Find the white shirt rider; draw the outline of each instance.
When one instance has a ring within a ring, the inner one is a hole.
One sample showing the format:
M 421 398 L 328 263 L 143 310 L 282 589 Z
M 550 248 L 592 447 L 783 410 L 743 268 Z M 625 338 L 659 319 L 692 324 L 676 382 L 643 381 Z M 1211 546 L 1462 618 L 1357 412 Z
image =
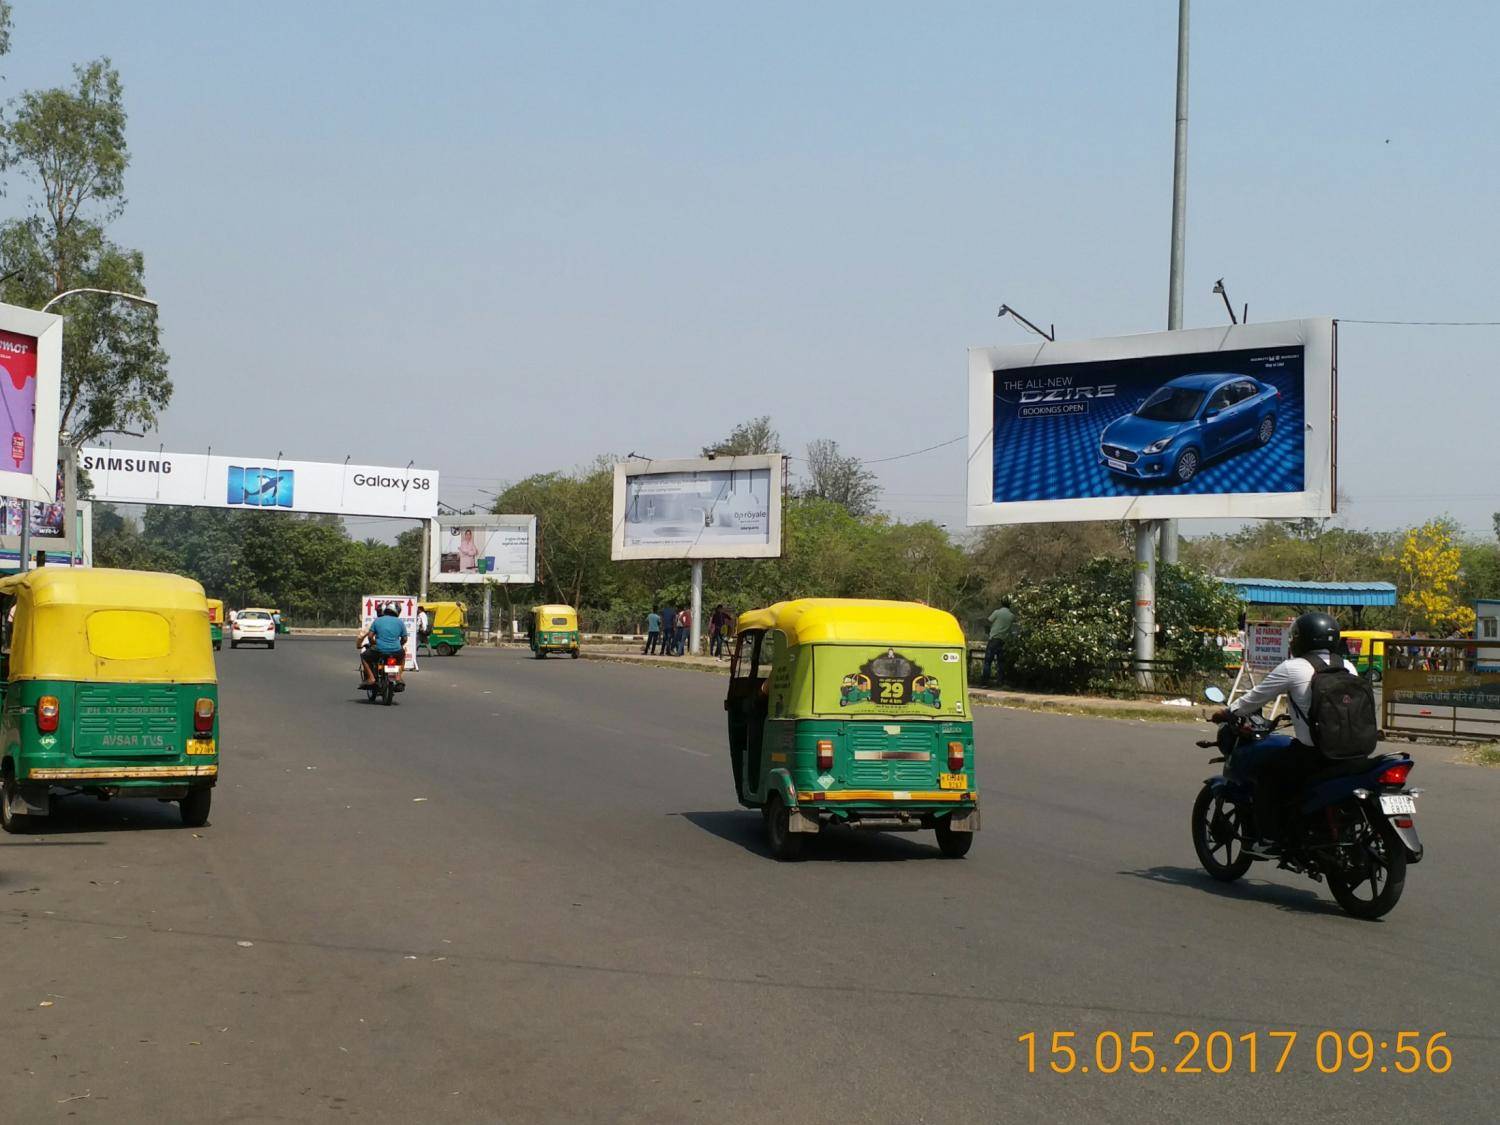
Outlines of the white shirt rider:
M 1313 747 L 1313 739 L 1305 718 L 1311 702 L 1311 683 L 1314 673 L 1311 661 L 1316 660 L 1325 667 L 1333 665 L 1336 658 L 1327 650 L 1313 650 L 1301 657 L 1293 657 L 1284 661 L 1268 674 L 1253 688 L 1227 709 L 1238 718 L 1256 711 L 1285 693 L 1292 705 L 1291 714 L 1295 739 L 1306 746 Z M 1342 663 L 1350 673 L 1357 674 L 1356 668 L 1347 659 Z

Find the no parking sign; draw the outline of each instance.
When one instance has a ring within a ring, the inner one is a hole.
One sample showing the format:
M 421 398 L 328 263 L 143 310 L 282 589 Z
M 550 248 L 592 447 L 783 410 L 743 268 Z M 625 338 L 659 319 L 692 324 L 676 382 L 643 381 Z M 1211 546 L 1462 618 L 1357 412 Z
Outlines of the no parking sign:
M 368 595 L 361 598 L 360 607 L 361 629 L 368 629 L 372 621 L 387 604 L 395 604 L 407 632 L 405 670 L 414 670 L 418 668 L 416 657 L 417 639 L 416 617 L 418 609 L 417 597 L 409 595 Z

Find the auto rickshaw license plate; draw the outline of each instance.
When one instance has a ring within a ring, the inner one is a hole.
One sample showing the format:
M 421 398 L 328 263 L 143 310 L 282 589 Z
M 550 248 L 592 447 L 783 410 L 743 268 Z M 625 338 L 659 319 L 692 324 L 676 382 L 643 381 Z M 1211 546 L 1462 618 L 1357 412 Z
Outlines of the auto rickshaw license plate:
M 968 788 L 968 779 L 965 773 L 945 773 L 939 773 L 939 788 L 946 790 L 963 790 Z

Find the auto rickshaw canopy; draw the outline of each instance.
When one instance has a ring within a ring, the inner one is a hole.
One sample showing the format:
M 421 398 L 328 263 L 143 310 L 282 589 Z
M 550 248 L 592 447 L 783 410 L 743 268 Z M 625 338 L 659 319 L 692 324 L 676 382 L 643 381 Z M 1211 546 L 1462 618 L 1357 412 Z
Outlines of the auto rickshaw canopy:
M 557 604 L 548 604 L 534 607 L 532 612 L 535 624 L 539 627 L 545 626 L 549 630 L 578 630 L 577 612 L 572 606 Z M 565 620 L 555 620 L 561 617 Z
M 224 620 L 224 604 L 221 599 L 213 598 L 207 598 L 206 602 L 208 609 L 210 622 L 213 624 L 222 624 Z
M 420 607 L 428 612 L 430 629 L 449 628 L 462 628 L 465 624 L 465 607 L 462 603 L 450 602 L 433 602 L 423 603 Z
M 18 599 L 9 665 L 10 680 L 66 680 L 92 682 L 206 683 L 217 682 L 206 600 L 200 583 L 178 575 L 100 568 L 78 569 L 48 568 L 0 579 L 0 595 Z
M 737 630 L 777 629 L 786 635 L 788 644 L 795 646 L 824 643 L 873 644 L 903 643 L 942 646 L 963 646 L 966 642 L 961 628 L 952 614 L 920 603 L 859 599 L 808 598 L 776 603 L 769 607 L 747 611 L 738 617 Z
M 1340 635 L 1348 643 L 1348 648 L 1351 655 L 1368 658 L 1385 656 L 1385 642 L 1395 639 L 1395 634 L 1389 631 L 1379 630 L 1343 630 Z

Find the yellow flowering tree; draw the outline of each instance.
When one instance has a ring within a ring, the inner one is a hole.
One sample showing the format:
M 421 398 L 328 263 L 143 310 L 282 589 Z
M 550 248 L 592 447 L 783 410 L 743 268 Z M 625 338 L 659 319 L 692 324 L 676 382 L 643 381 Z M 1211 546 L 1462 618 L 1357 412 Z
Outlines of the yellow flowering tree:
M 1435 519 L 1406 532 L 1397 560 L 1403 589 L 1399 603 L 1408 615 L 1407 628 L 1423 625 L 1442 632 L 1471 629 L 1476 622 L 1473 607 L 1460 603 L 1458 596 L 1460 584 L 1460 552 L 1454 527 L 1448 519 Z

